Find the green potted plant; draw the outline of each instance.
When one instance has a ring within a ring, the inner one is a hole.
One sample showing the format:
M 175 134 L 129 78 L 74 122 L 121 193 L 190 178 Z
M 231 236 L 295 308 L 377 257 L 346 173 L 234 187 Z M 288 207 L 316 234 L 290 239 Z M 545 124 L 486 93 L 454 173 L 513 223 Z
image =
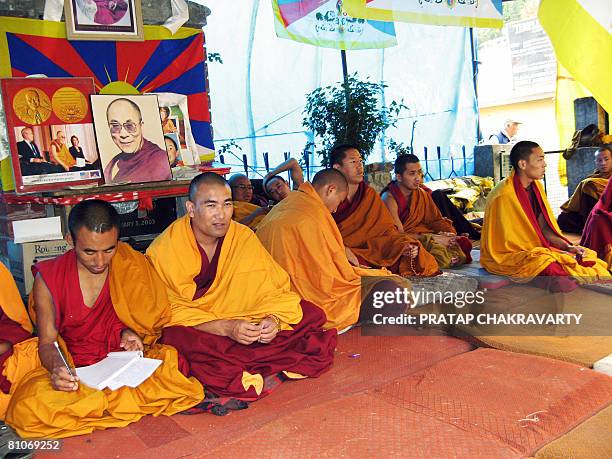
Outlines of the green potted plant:
M 392 101 L 388 106 L 382 105 L 381 96 L 386 84 L 359 80 L 355 74 L 347 76 L 345 81 L 329 86 L 318 88 L 308 94 L 304 114 L 303 125 L 314 133 L 315 141 L 306 143 L 306 149 L 314 148 L 315 152 L 322 157 L 322 164 L 328 166 L 328 153 L 334 145 L 342 143 L 352 143 L 358 147 L 365 161 L 372 151 L 378 138 L 382 135 L 387 128 L 396 126 L 400 113 L 408 107 L 402 102 Z M 388 149 L 397 153 L 410 151 L 410 147 L 388 138 L 387 145 Z

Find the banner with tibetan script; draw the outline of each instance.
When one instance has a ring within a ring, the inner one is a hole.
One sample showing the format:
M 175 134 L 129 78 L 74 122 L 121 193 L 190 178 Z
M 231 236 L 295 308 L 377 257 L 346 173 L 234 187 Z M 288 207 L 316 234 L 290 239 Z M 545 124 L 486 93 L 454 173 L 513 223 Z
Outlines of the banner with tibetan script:
M 344 0 L 343 4 L 347 13 L 355 17 L 372 20 L 408 22 L 435 25 L 494 28 L 499 28 L 503 27 L 502 6 L 502 0 Z
M 323 47 L 348 50 L 386 48 L 397 45 L 393 23 L 374 20 L 360 19 L 349 16 L 344 9 L 342 1 L 334 0 L 272 0 L 277 37 Z

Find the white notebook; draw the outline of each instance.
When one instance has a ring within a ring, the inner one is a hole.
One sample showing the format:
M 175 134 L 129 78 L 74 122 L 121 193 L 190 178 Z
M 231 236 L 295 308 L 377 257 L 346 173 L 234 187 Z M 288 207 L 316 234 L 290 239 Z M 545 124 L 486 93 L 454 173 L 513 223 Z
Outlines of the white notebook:
M 163 361 L 156 359 L 144 358 L 142 351 L 109 352 L 106 358 L 92 365 L 84 367 L 76 368 L 77 375 L 83 384 L 101 390 L 107 387 L 112 390 L 116 390 L 124 386 L 135 388 L 152 375 Z

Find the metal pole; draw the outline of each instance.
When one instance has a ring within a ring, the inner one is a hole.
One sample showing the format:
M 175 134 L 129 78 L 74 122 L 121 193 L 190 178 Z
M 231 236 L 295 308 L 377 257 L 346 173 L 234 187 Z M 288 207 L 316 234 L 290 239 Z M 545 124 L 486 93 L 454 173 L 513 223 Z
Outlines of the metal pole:
M 469 28 L 470 40 L 470 44 L 471 54 L 473 73 L 473 85 L 475 94 L 476 102 L 476 115 L 477 127 L 476 131 L 477 137 L 477 142 L 480 142 L 482 139 L 482 134 L 480 128 L 479 110 L 478 101 L 477 81 L 478 69 L 478 64 L 480 63 L 477 59 L 477 51 L 475 45 L 475 41 L 474 37 L 473 28 L 471 27 Z
M 345 90 L 346 106 L 347 112 L 348 110 L 349 104 L 349 100 L 348 77 L 348 72 L 347 63 L 346 52 L 345 50 L 341 50 L 341 60 L 342 64 L 343 78 L 345 86 Z

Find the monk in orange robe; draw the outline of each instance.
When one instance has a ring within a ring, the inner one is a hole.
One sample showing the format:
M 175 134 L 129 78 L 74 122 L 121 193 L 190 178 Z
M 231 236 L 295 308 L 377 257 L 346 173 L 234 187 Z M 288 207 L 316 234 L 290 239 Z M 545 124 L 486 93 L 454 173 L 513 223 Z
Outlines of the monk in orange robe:
M 596 170 L 589 176 L 580 182 L 569 200 L 564 203 L 561 207 L 561 212 L 557 218 L 559 226 L 562 230 L 567 232 L 581 234 L 584 228 L 587 219 L 591 211 L 601 196 L 612 175 L 612 148 L 604 146 L 598 149 L 595 153 L 595 160 Z
M 289 276 L 272 258 L 250 229 L 231 220 L 232 202 L 230 187 L 222 177 L 213 173 L 204 173 L 193 179 L 186 204 L 187 214 L 168 227 L 148 248 L 147 254 L 166 286 L 171 306 L 171 317 L 164 330 L 162 341 L 177 348 L 189 360 L 190 372 L 206 386 L 207 401 L 216 406 L 212 413 L 223 415 L 230 409 L 247 407 L 246 403 L 268 394 L 278 383 L 287 378 L 319 376 L 331 367 L 336 340 L 336 330 L 324 331 L 325 315 L 320 308 L 299 298 L 291 289 Z
M 120 220 L 116 210 L 107 202 L 87 199 L 74 207 L 69 217 L 70 234 L 66 237 L 74 248 L 60 257 L 38 263 L 33 269 L 35 280 L 30 304 L 35 315 L 39 337 L 38 350 L 42 367 L 29 373 L 19 384 L 9 403 L 5 420 L 22 438 L 59 438 L 90 433 L 96 429 L 125 426 L 147 415 L 171 415 L 188 409 L 203 401 L 203 388 L 198 381 L 183 374 L 186 368 L 173 348 L 156 344 L 163 326 L 170 317 L 165 289 L 154 270 L 145 257 L 118 240 Z M 113 391 L 109 389 L 97 390 L 79 382 L 79 378 L 70 374 L 54 344 L 57 340 L 61 343 L 70 365 L 76 367 L 91 365 L 105 358 L 109 352 L 126 351 L 144 351 L 146 357 L 163 360 L 152 376 L 135 388 L 125 386 Z
M 253 187 L 248 177 L 242 174 L 234 174 L 229 180 L 229 184 L 231 188 L 234 208 L 233 219 L 234 220 L 255 230 L 258 224 L 269 211 L 270 207 L 261 207 L 251 202 L 253 198 Z
M 361 276 L 375 276 L 391 278 L 397 282 L 408 283 L 403 279 L 393 275 L 386 269 L 372 269 L 351 265 L 347 257 L 341 235 L 332 217 L 338 206 L 346 197 L 348 184 L 344 175 L 335 169 L 324 169 L 316 174 L 311 183 L 307 182 L 302 183 L 297 192 L 291 193 L 275 206 L 258 227 L 257 236 L 271 255 L 289 274 L 292 288 L 301 297 L 320 306 L 325 312 L 327 317 L 326 328 L 335 328 L 341 331 L 367 318 L 367 295 L 362 302 L 362 289 Z M 362 307 L 362 303 L 366 305 L 365 311 Z
M 0 313 L 0 420 L 4 419 L 8 404 L 16 386 L 26 373 L 39 365 L 37 355 L 37 344 L 35 339 L 29 339 L 32 334 L 32 325 L 17 288 L 11 274 L 4 265 L 0 263 Z
M 472 245 L 469 239 L 458 235 L 450 219 L 444 218 L 428 192 L 421 188 L 423 174 L 418 157 L 411 154 L 398 155 L 394 165 L 396 180 L 391 182 L 382 192 L 382 199 L 389 211 L 399 231 L 419 240 L 428 252 L 432 254 L 441 268 L 447 268 L 471 262 L 471 253 Z
M 580 244 L 593 250 L 598 254 L 599 258 L 607 262 L 608 269 L 612 271 L 612 181 L 609 181 L 603 193 L 598 202 L 592 210 L 587 220 Z
M 426 251 L 418 240 L 404 233 L 399 232 L 389 212 L 379 195 L 363 181 L 363 166 L 360 152 L 355 146 L 344 144 L 336 147 L 330 152 L 329 163 L 332 167 L 339 170 L 347 179 L 349 187 L 347 199 L 341 203 L 333 217 L 337 224 L 344 241 L 349 259 L 356 257 L 360 264 L 375 267 L 387 267 L 391 272 L 404 276 L 432 276 L 440 273 L 436 259 Z
M 544 177 L 546 165 L 543 151 L 536 142 L 522 141 L 514 145 L 511 151 L 510 160 L 513 167 L 513 173 L 497 185 L 488 196 L 481 242 L 481 264 L 488 271 L 495 274 L 510 276 L 514 282 L 529 282 L 538 276 L 548 276 L 548 279 L 537 279 L 536 284 L 554 291 L 571 291 L 577 287 L 578 283 L 591 282 L 601 278 L 610 278 L 604 261 L 597 259 L 597 254 L 592 250 L 571 244 L 567 239 L 563 237 L 551 210 L 542 186 L 539 181 Z

